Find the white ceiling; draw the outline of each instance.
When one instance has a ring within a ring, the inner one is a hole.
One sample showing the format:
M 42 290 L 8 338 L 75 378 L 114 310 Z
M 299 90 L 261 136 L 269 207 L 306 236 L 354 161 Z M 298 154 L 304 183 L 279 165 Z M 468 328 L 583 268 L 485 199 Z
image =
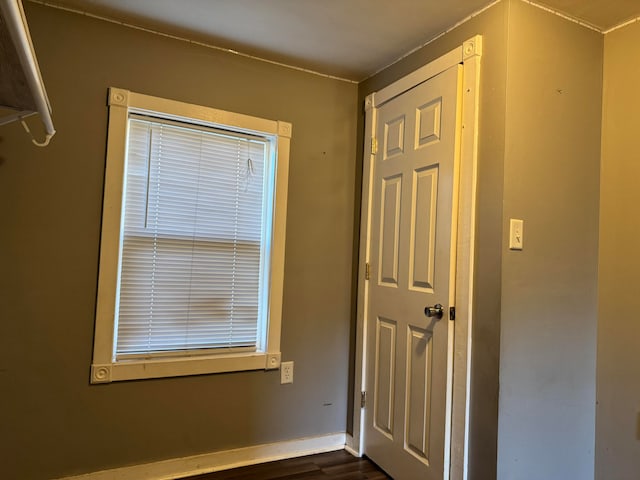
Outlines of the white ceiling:
M 202 42 L 271 60 L 351 80 L 361 80 L 378 71 L 489 4 L 491 0 L 176 0 L 48 0 L 52 3 L 111 19 Z M 540 0 L 540 3 L 604 30 L 640 15 L 640 0 Z

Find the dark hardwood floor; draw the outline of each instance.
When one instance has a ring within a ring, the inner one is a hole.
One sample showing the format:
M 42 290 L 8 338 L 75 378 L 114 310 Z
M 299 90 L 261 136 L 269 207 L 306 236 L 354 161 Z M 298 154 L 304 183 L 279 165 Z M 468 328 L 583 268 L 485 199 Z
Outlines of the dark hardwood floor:
M 191 477 L 182 480 L 386 480 L 391 479 L 368 459 L 355 457 L 344 451 L 344 450 L 320 454 L 244 467 Z

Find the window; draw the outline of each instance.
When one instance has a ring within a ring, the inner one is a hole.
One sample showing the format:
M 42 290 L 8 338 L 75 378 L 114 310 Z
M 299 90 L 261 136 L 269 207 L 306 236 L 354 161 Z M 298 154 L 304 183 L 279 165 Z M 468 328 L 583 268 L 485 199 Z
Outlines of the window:
M 284 247 L 289 144 L 291 125 L 157 98 L 112 88 L 109 93 L 109 131 L 92 380 L 93 384 L 121 380 L 279 367 Z

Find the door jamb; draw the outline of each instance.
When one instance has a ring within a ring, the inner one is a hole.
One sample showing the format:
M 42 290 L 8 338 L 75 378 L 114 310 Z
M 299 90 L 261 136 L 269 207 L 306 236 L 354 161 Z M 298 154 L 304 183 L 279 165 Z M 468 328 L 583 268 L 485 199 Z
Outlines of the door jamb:
M 462 122 L 460 134 L 460 175 L 458 207 L 458 227 L 456 273 L 456 317 L 454 322 L 453 359 L 453 378 L 449 380 L 449 431 L 445 433 L 449 449 L 445 448 L 445 477 L 454 480 L 467 480 L 469 428 L 469 397 L 471 365 L 475 225 L 477 161 L 480 66 L 482 53 L 482 35 L 476 35 L 455 49 L 384 88 L 367 96 L 365 100 L 365 146 L 364 151 L 358 283 L 356 329 L 356 353 L 353 430 L 347 449 L 360 455 L 364 454 L 364 413 L 361 404 L 361 392 L 365 392 L 366 368 L 366 323 L 368 292 L 368 284 L 366 280 L 366 266 L 370 258 L 371 209 L 373 172 L 371 167 L 375 158 L 375 146 L 372 141 L 375 136 L 378 108 L 384 103 L 457 64 L 463 64 Z M 446 459 L 450 455 L 448 470 Z

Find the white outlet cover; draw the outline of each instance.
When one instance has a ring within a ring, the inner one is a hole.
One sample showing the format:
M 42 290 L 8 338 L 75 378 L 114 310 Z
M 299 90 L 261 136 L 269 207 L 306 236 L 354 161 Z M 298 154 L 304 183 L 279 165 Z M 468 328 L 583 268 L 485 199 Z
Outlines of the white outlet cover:
M 280 368 L 281 376 L 281 384 L 289 384 L 293 383 L 293 368 L 294 364 L 292 360 L 288 362 L 281 362 Z

